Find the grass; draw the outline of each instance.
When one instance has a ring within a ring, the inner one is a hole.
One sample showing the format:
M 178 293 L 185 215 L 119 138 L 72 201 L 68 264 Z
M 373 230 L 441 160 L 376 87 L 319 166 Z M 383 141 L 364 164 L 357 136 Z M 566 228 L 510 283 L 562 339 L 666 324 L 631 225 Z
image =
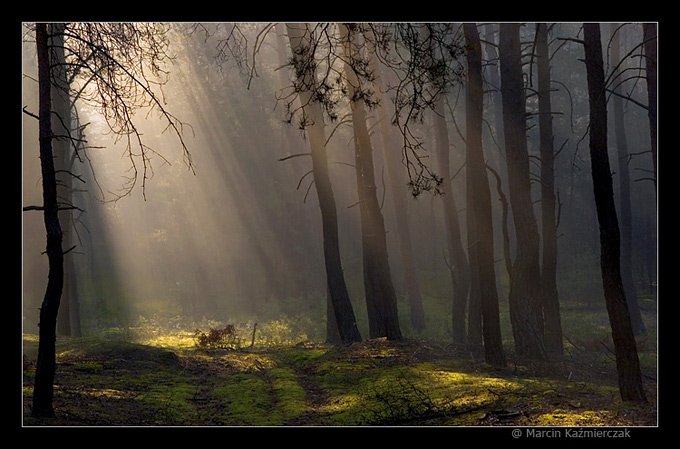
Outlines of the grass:
M 410 337 L 398 343 L 377 339 L 339 348 L 311 341 L 297 325 L 305 320 L 282 319 L 258 325 L 253 339 L 253 322 L 239 328 L 240 342 L 233 347 L 198 347 L 192 330 L 164 329 L 148 321 L 136 328 L 112 330 L 87 338 L 58 338 L 54 402 L 57 418 L 45 420 L 32 419 L 30 411 L 38 341 L 36 335 L 24 335 L 24 425 L 89 426 L 487 426 L 499 425 L 548 426 L 656 426 L 656 325 L 653 310 L 647 309 L 648 336 L 640 344 L 640 356 L 649 404 L 626 404 L 619 399 L 614 361 L 608 349 L 606 312 L 573 303 L 562 307 L 566 340 L 566 356 L 548 363 L 532 363 L 515 358 L 508 344 L 508 366 L 499 370 L 452 347 L 445 339 Z

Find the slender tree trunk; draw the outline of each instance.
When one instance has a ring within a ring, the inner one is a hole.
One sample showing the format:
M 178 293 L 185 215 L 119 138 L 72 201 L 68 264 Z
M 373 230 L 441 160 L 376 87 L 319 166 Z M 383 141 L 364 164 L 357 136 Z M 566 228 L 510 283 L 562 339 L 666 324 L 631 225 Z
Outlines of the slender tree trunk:
M 52 141 L 54 157 L 55 169 L 58 174 L 57 195 L 63 205 L 68 206 L 73 205 L 73 187 L 75 155 L 72 154 L 71 125 L 70 88 L 66 73 L 66 66 L 64 46 L 64 36 L 65 24 L 61 23 L 49 25 L 51 52 L 55 60 L 54 66 L 52 70 L 52 91 L 51 95 L 53 115 L 52 126 L 53 133 L 56 137 Z M 70 336 L 80 336 L 80 324 L 78 292 L 75 274 L 74 253 L 64 255 L 64 284 L 60 309 L 58 317 L 57 330 L 58 334 Z M 73 210 L 65 209 L 58 212 L 63 234 L 62 246 L 68 250 L 75 246 L 74 231 Z
M 377 110 L 378 120 L 385 162 L 392 192 L 392 198 L 394 206 L 401 257 L 410 309 L 410 321 L 414 330 L 421 333 L 425 327 L 425 318 L 420 289 L 416 268 L 413 258 L 413 248 L 410 231 L 406 200 L 408 193 L 405 181 L 400 174 L 399 164 L 396 156 L 399 152 L 400 145 L 395 138 L 395 133 L 390 124 L 390 118 L 393 114 L 383 90 L 385 84 L 381 71 L 381 67 L 376 63 L 373 50 L 371 47 L 370 61 L 372 69 L 376 78 L 374 82 L 378 86 L 376 93 L 379 103 Z
M 497 49 L 494 36 L 494 24 L 489 23 L 484 26 L 485 34 L 485 39 L 487 43 L 485 47 L 487 53 L 486 80 L 490 85 L 491 89 L 491 101 L 493 105 L 493 121 L 495 128 L 495 139 L 500 151 L 503 155 L 505 150 L 504 139 L 504 134 L 502 112 L 502 99 L 500 91 L 499 62 Z
M 465 314 L 467 301 L 470 290 L 470 273 L 469 262 L 463 246 L 460 225 L 460 221 L 451 181 L 448 128 L 446 123 L 443 102 L 441 95 L 436 101 L 433 115 L 436 139 L 436 155 L 439 174 L 442 178 L 441 188 L 445 223 L 447 234 L 447 241 L 450 269 L 453 287 L 452 310 L 452 329 L 454 342 L 461 345 L 466 344 Z
M 53 385 L 56 366 L 56 356 L 55 349 L 57 316 L 62 292 L 64 275 L 63 266 L 62 233 L 58 213 L 57 190 L 52 148 L 50 62 L 47 25 L 39 22 L 36 26 L 36 41 L 38 61 L 39 103 L 39 142 L 42 178 L 44 218 L 47 239 L 46 250 L 49 266 L 47 287 L 40 311 L 39 336 L 39 345 L 34 389 L 32 414 L 36 417 L 53 417 Z
M 453 341 L 459 345 L 467 345 L 467 335 L 465 323 L 465 315 L 468 297 L 470 290 L 470 273 L 469 262 L 463 244 L 459 216 L 451 181 L 450 158 L 450 144 L 444 104 L 444 98 L 445 92 L 441 92 L 435 100 L 432 115 L 434 124 L 435 144 L 435 152 L 438 172 L 442 179 L 439 189 L 442 197 L 447 244 L 448 258 L 447 262 L 452 281 L 452 331 Z M 429 29 L 422 25 L 419 30 L 422 39 L 428 39 Z
M 492 167 L 494 174 L 499 175 L 497 188 L 501 201 L 501 216 L 503 227 L 507 225 L 508 221 L 504 215 L 503 208 L 508 208 L 503 203 L 505 198 L 501 186 L 508 181 L 504 176 L 505 172 L 502 168 L 505 160 L 505 149 L 502 107 L 502 99 L 500 88 L 499 59 L 497 49 L 497 32 L 493 23 L 484 24 L 484 48 L 486 55 L 486 60 L 483 66 L 483 73 L 485 84 L 490 91 L 489 95 L 493 113 L 493 127 L 495 132 L 490 133 L 493 143 L 490 147 L 496 148 L 496 151 L 488 151 L 487 167 Z M 506 298 L 500 274 L 497 278 L 497 288 L 499 298 Z M 496 230 L 495 238 L 503 238 L 503 247 L 510 244 L 503 234 L 499 235 Z M 505 257 L 503 252 L 499 253 L 496 249 L 496 258 Z M 503 269 L 499 268 L 499 275 Z
M 520 24 L 503 22 L 500 26 L 500 45 L 501 85 L 510 200 L 516 237 L 516 254 L 510 275 L 510 291 L 509 295 L 510 313 L 516 350 L 518 354 L 544 360 L 546 354 L 543 342 L 542 320 L 540 314 L 540 295 L 539 232 L 532 204 L 529 162 L 526 133 L 526 112 L 519 35 Z
M 343 344 L 343 342 L 338 329 L 337 321 L 335 318 L 335 312 L 332 301 L 329 289 L 327 287 L 326 306 L 326 318 L 327 322 L 326 331 L 326 342 L 334 345 L 338 345 Z
M 610 24 L 611 36 L 611 48 L 610 52 L 611 64 L 615 71 L 614 76 L 614 94 L 611 98 L 611 102 L 614 120 L 616 149 L 617 149 L 619 189 L 619 219 L 621 238 L 621 272 L 624 289 L 629 306 L 634 334 L 639 335 L 647 332 L 643 321 L 633 278 L 632 253 L 632 224 L 631 193 L 628 150 L 624 118 L 623 99 L 620 95 L 622 90 L 617 74 L 621 70 L 616 68 L 620 62 L 620 31 L 619 24 Z
M 607 110 L 600 26 L 598 23 L 585 23 L 583 27 L 589 101 L 590 126 L 589 139 L 592 175 L 599 228 L 601 249 L 600 260 L 604 292 L 612 333 L 615 351 L 620 393 L 623 401 L 646 401 L 641 375 L 636 345 L 622 282 L 620 268 L 620 237 L 618 221 L 614 201 L 613 185 L 607 150 Z
M 390 270 L 384 221 L 377 196 L 374 175 L 373 152 L 367 127 L 365 108 L 360 100 L 354 101 L 356 90 L 360 83 L 351 65 L 345 61 L 344 71 L 348 79 L 348 97 L 354 99 L 350 103 L 355 144 L 355 161 L 359 204 L 361 220 L 364 284 L 365 296 L 368 314 L 370 338 L 385 337 L 394 341 L 402 338 L 398 317 L 397 301 Z M 357 46 L 352 32 L 345 24 L 339 24 L 344 45 L 347 61 L 352 61 L 359 57 Z
M 536 52 L 538 79 L 539 127 L 540 136 L 542 231 L 543 244 L 542 249 L 541 284 L 541 299 L 545 326 L 544 331 L 545 345 L 548 352 L 558 355 L 563 355 L 563 336 L 556 278 L 557 258 L 558 251 L 557 240 L 556 206 L 554 161 L 554 141 L 552 125 L 551 87 L 548 39 L 548 26 L 544 23 L 538 23 L 536 27 Z
M 472 185 L 474 181 L 468 162 L 466 160 L 466 195 L 467 205 L 466 210 L 467 240 L 469 271 L 468 319 L 467 327 L 467 346 L 469 351 L 473 354 L 481 354 L 484 348 L 483 323 L 483 308 L 479 269 L 478 268 L 480 263 L 479 254 L 480 235 L 481 231 L 477 226 L 478 217 L 476 212 L 477 206 L 474 196 L 474 191 Z M 467 120 L 471 119 L 469 116 Z
M 494 261 L 494 245 L 492 212 L 490 190 L 482 143 L 483 97 L 481 45 L 478 31 L 475 24 L 464 24 L 463 29 L 468 49 L 467 58 L 467 70 L 468 80 L 466 102 L 466 151 L 467 185 L 472 194 L 467 197 L 472 200 L 468 205 L 468 213 L 472 213 L 474 218 L 473 225 L 477 239 L 476 244 L 470 247 L 471 260 L 470 271 L 478 273 L 470 278 L 477 282 L 482 308 L 484 347 L 486 361 L 495 366 L 504 366 L 506 362 L 502 344 L 496 276 Z M 472 252 L 476 254 L 474 265 Z
M 321 211 L 324 255 L 328 289 L 340 338 L 344 344 L 361 341 L 361 338 L 345 281 L 340 254 L 337 214 L 335 199 L 328 171 L 328 164 L 325 143 L 324 122 L 320 104 L 314 101 L 310 91 L 299 92 L 304 113 L 308 119 L 307 132 L 310 141 L 314 181 Z M 287 24 L 288 35 L 294 55 L 301 56 L 310 49 L 309 30 L 305 24 Z M 309 86 L 314 74 L 307 73 L 302 75 L 309 78 L 305 84 Z
M 643 34 L 645 57 L 646 74 L 648 98 L 648 114 L 650 126 L 650 138 L 654 177 L 654 184 L 656 192 L 657 166 L 657 27 L 655 23 L 645 23 L 643 26 Z

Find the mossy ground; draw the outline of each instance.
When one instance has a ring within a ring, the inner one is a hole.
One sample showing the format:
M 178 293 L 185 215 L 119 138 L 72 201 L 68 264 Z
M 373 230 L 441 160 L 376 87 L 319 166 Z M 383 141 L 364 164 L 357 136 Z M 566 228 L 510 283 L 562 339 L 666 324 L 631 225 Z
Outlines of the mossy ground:
M 641 351 L 647 361 L 643 365 L 649 403 L 642 405 L 623 403 L 618 396 L 614 363 L 607 354 L 606 343 L 588 348 L 569 345 L 566 356 L 552 362 L 539 364 L 522 362 L 511 357 L 507 368 L 496 369 L 445 343 L 415 340 L 392 342 L 380 339 L 342 347 L 308 343 L 248 346 L 240 349 L 218 348 L 199 348 L 189 343 L 188 335 L 169 337 L 144 344 L 109 338 L 58 338 L 54 404 L 57 418 L 37 421 L 30 416 L 37 338 L 31 335 L 24 335 L 24 425 L 87 426 L 351 426 L 371 425 L 394 426 L 490 426 L 494 425 L 563 426 L 656 426 L 656 358 L 649 354 L 656 351 L 648 345 Z

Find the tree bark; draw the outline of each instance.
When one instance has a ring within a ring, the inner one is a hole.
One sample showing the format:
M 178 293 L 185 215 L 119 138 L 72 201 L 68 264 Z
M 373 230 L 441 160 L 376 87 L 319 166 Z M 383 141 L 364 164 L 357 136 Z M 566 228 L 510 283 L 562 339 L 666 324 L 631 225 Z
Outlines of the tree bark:
M 69 206 L 73 205 L 73 185 L 75 156 L 72 152 L 71 125 L 70 85 L 66 73 L 66 64 L 64 46 L 64 38 L 65 24 L 61 23 L 49 24 L 51 52 L 55 60 L 52 71 L 52 92 L 51 97 L 53 114 L 52 127 L 53 133 L 56 137 L 52 141 L 56 174 L 58 172 L 57 196 L 62 204 Z M 60 309 L 58 317 L 57 329 L 58 335 L 73 336 L 81 336 L 78 291 L 78 285 L 75 275 L 75 266 L 74 261 L 75 253 L 65 254 L 64 263 L 64 284 Z M 73 210 L 65 209 L 58 212 L 63 235 L 62 246 L 68 250 L 75 245 L 74 230 Z
M 556 278 L 558 248 L 557 241 L 556 204 L 554 162 L 554 141 L 552 125 L 551 86 L 548 38 L 548 26 L 544 23 L 538 23 L 536 27 L 536 54 L 538 78 L 538 93 L 541 175 L 541 204 L 542 234 L 541 299 L 544 322 L 544 336 L 546 349 L 550 354 L 562 355 L 564 351 L 561 319 Z
M 487 363 L 496 366 L 505 366 L 506 362 L 502 344 L 496 276 L 494 261 L 494 242 L 491 197 L 482 144 L 483 98 L 481 44 L 476 25 L 465 23 L 463 29 L 468 49 L 467 59 L 466 128 L 466 151 L 467 185 L 470 191 L 468 209 L 474 218 L 472 222 L 476 237 L 476 244 L 469 247 L 471 279 L 478 284 L 475 288 L 479 290 L 481 302 L 485 356 Z M 477 257 L 472 257 L 473 252 Z M 476 271 L 476 276 L 471 275 Z
M 303 111 L 307 118 L 308 123 L 306 129 L 310 141 L 314 181 L 321 211 L 324 255 L 328 289 L 340 338 L 344 344 L 361 341 L 361 337 L 357 325 L 353 309 L 345 281 L 340 254 L 337 214 L 335 199 L 328 170 L 328 164 L 325 143 L 324 122 L 320 103 L 313 101 L 312 92 L 308 91 L 299 92 Z M 301 54 L 308 49 L 310 45 L 307 26 L 303 24 L 287 24 L 288 35 L 294 54 Z M 303 76 L 313 79 L 314 73 L 304 73 Z
M 530 173 L 526 131 L 526 113 L 519 33 L 520 25 L 515 23 L 502 23 L 500 27 L 500 51 L 501 87 L 510 202 L 512 211 L 516 240 L 516 253 L 510 276 L 510 290 L 509 295 L 510 315 L 517 354 L 543 360 L 546 356 L 543 341 L 542 320 L 540 316 L 540 286 L 539 235 L 531 195 Z
M 436 157 L 439 174 L 442 178 L 441 188 L 447 239 L 448 252 L 453 290 L 452 305 L 452 329 L 454 342 L 465 346 L 467 337 L 465 322 L 466 305 L 470 288 L 470 273 L 469 262 L 463 246 L 460 225 L 460 221 L 451 181 L 449 148 L 450 146 L 443 102 L 441 95 L 435 102 L 435 107 L 433 115 L 436 139 Z
M 346 58 L 344 70 L 347 77 L 355 145 L 355 162 L 361 223 L 364 287 L 368 316 L 370 338 L 385 337 L 392 340 L 397 340 L 402 338 L 398 317 L 397 301 L 390 270 L 384 221 L 377 196 L 374 174 L 373 151 L 367 127 L 365 110 L 361 99 L 356 99 L 355 95 L 360 82 L 350 62 L 359 58 L 357 46 L 352 31 L 344 24 L 339 24 Z
M 380 66 L 376 63 L 374 49 L 371 47 L 370 62 L 375 78 L 374 82 L 377 86 L 376 93 L 379 104 L 377 110 L 377 117 L 383 149 L 383 153 L 391 187 L 401 256 L 410 311 L 410 321 L 414 330 L 421 333 L 425 328 L 425 317 L 417 272 L 413 257 L 413 248 L 408 217 L 406 200 L 408 193 L 406 182 L 400 174 L 399 164 L 396 157 L 399 153 L 400 145 L 395 138 L 395 133 L 390 124 L 389 119 L 393 114 L 383 90 L 385 84 Z
M 654 185 L 656 193 L 657 165 L 657 27 L 655 23 L 645 23 L 643 26 L 643 35 L 648 99 L 648 115 L 650 126 L 650 140 L 654 177 Z
M 506 362 L 503 350 L 498 303 L 498 292 L 496 288 L 496 273 L 494 265 L 493 247 L 494 243 L 493 232 L 493 221 L 491 213 L 491 194 L 482 145 L 483 93 L 482 82 L 482 51 L 477 26 L 472 23 L 465 23 L 462 27 L 468 49 L 467 56 L 467 87 L 465 104 L 466 116 L 466 148 L 467 188 L 472 193 L 468 197 L 468 213 L 473 215 L 472 226 L 475 230 L 476 242 L 469 247 L 471 280 L 477 284 L 473 289 L 478 289 L 480 295 L 482 314 L 482 331 L 484 339 L 484 350 L 486 361 L 495 366 L 504 366 Z
M 614 342 L 620 394 L 623 401 L 646 401 L 641 375 L 636 345 L 620 272 L 620 237 L 618 221 L 615 207 L 612 178 L 607 151 L 607 110 L 600 26 L 597 22 L 583 24 L 589 103 L 590 125 L 589 139 L 592 177 L 599 229 L 601 250 L 600 261 L 604 293 Z
M 38 65 L 39 105 L 39 141 L 43 195 L 44 221 L 46 232 L 46 252 L 48 259 L 48 281 L 40 311 L 39 334 L 39 344 L 33 398 L 32 416 L 37 417 L 53 417 L 53 385 L 56 366 L 56 328 L 57 316 L 62 293 L 64 275 L 63 266 L 62 233 L 58 213 L 57 189 L 52 147 L 50 58 L 49 51 L 47 24 L 40 23 L 36 25 L 36 41 Z
M 615 137 L 618 165 L 620 226 L 621 242 L 621 275 L 631 317 L 634 334 L 639 335 L 646 333 L 645 325 L 643 321 L 633 278 L 632 255 L 632 225 L 631 192 L 628 149 L 627 138 L 625 129 L 623 99 L 620 95 L 622 90 L 618 77 L 620 60 L 620 36 L 621 30 L 618 24 L 611 23 L 610 28 L 611 35 L 610 50 L 611 65 L 614 69 L 614 94 L 611 98 L 615 132 Z

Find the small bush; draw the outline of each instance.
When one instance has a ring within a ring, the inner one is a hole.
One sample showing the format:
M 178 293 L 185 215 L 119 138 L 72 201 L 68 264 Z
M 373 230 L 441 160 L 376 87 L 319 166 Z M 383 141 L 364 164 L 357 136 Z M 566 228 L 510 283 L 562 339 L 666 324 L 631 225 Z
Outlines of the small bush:
M 227 324 L 223 329 L 215 328 L 211 328 L 207 334 L 199 330 L 195 330 L 194 338 L 196 342 L 196 345 L 202 348 L 235 348 L 239 346 L 241 340 L 237 337 L 235 326 L 231 324 Z

